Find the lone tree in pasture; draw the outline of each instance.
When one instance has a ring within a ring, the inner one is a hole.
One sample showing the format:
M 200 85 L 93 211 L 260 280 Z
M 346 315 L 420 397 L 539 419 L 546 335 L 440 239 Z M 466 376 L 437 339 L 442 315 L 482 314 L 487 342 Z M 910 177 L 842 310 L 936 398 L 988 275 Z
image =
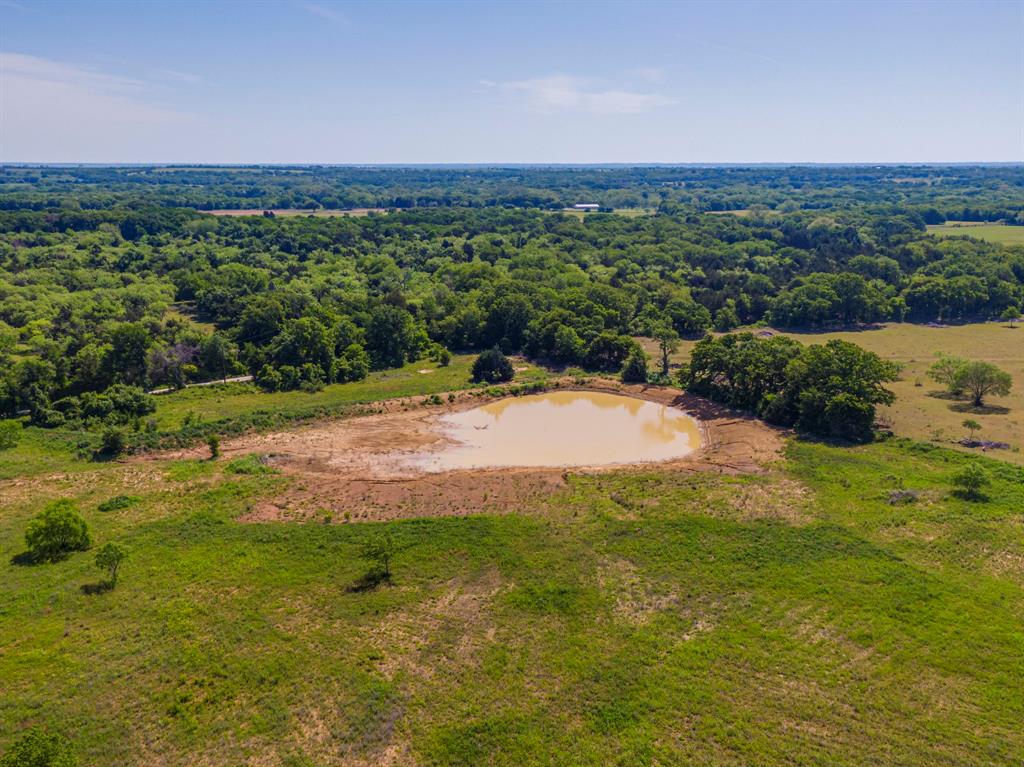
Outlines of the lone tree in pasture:
M 970 396 L 975 407 L 983 407 L 984 399 L 988 395 L 1004 396 L 1008 394 L 1012 385 L 1012 379 L 1010 374 L 991 363 L 980 361 L 970 361 L 957 371 L 954 381 L 955 385 L 961 392 L 965 392 Z
M 0 759 L 0 767 L 77 767 L 79 763 L 70 742 L 62 736 L 54 733 L 49 733 L 38 727 L 32 727 L 12 743 Z
M 61 499 L 51 503 L 36 517 L 29 524 L 25 534 L 25 541 L 32 559 L 38 562 L 56 561 L 63 558 L 70 552 L 87 550 L 92 545 L 86 522 L 78 512 L 74 502 L 69 499 Z
M 646 383 L 648 379 L 647 356 L 645 352 L 637 345 L 630 353 L 625 362 L 620 375 L 622 382 L 627 383 Z
M 992 483 L 988 473 L 979 463 L 971 462 L 951 477 L 952 484 L 957 488 L 956 493 L 962 497 L 971 500 L 983 500 L 982 489 Z
M 982 427 L 980 423 L 972 419 L 966 419 L 962 422 L 962 426 L 969 431 L 968 439 L 973 440 L 975 432 L 981 430 Z
M 956 380 L 958 372 L 968 364 L 968 360 L 955 356 L 940 354 L 939 359 L 928 368 L 927 374 L 931 379 L 945 386 L 953 395 L 960 395 L 964 389 L 958 387 Z
M 110 588 L 116 586 L 118 571 L 120 566 L 127 555 L 126 549 L 119 544 L 113 542 L 109 542 L 97 551 L 95 558 L 95 565 L 102 570 L 106 571 L 108 575 L 108 581 Z
M 215 434 L 212 434 L 207 437 L 207 444 L 210 454 L 210 460 L 214 460 L 220 456 L 220 443 L 219 436 Z
M 366 577 L 367 580 L 382 581 L 390 581 L 392 575 L 391 562 L 398 549 L 395 539 L 390 531 L 386 531 L 381 534 L 372 538 L 363 545 L 361 552 L 362 558 L 370 563 L 370 570 Z
M 1016 306 L 1009 306 L 1001 313 L 1001 320 L 1008 322 L 1010 328 L 1015 328 L 1015 322 L 1021 317 L 1021 309 Z
M 491 349 L 486 350 L 479 355 L 472 366 L 472 381 L 479 382 L 497 383 L 509 381 L 513 378 L 514 372 L 511 362 L 504 354 L 499 347 L 495 346 Z
M 654 333 L 654 337 L 658 344 L 661 357 L 662 369 L 662 373 L 665 377 L 669 375 L 669 364 L 670 356 L 678 350 L 680 340 L 679 336 L 672 326 L 665 324 L 657 327 Z

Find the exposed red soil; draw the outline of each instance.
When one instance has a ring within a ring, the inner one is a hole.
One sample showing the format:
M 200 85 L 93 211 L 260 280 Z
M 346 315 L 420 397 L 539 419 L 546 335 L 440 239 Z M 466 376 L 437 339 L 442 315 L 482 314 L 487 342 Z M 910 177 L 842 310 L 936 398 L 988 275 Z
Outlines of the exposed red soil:
M 335 522 L 528 511 L 566 484 L 566 475 L 641 469 L 645 471 L 743 473 L 760 472 L 781 454 L 782 433 L 758 420 L 672 388 L 621 384 L 602 379 L 583 387 L 564 387 L 618 393 L 680 408 L 701 421 L 702 447 L 682 459 L 631 467 L 479 469 L 430 473 L 410 468 L 404 460 L 411 454 L 444 445 L 445 437 L 431 427 L 441 414 L 482 404 L 479 392 L 463 392 L 451 403 L 427 406 L 423 397 L 377 402 L 378 414 L 330 420 L 290 430 L 266 434 L 250 434 L 227 440 L 221 446 L 222 453 L 229 458 L 251 453 L 268 455 L 270 463 L 292 479 L 278 496 L 260 501 L 243 519 L 247 521 L 330 519 Z M 197 448 L 171 454 L 177 457 L 199 457 L 205 452 Z

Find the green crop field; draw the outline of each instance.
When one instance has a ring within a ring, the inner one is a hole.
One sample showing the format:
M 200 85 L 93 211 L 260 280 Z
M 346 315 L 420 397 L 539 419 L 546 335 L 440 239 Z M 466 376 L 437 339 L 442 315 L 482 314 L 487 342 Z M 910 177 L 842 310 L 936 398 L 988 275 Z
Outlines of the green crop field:
M 965 236 L 997 243 L 1012 245 L 1024 244 L 1024 226 L 1014 226 L 999 224 L 984 224 L 973 222 L 948 222 L 941 225 L 931 225 L 927 226 L 928 232 L 941 237 L 960 237 Z

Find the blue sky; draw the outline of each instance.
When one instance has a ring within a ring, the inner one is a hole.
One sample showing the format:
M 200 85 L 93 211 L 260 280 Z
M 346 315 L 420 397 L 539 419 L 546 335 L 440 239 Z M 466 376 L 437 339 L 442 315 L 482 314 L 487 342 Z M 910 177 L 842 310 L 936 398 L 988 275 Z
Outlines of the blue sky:
M 573 162 L 835 162 L 1024 161 L 1024 2 L 684 3 L 680 2 L 470 3 L 201 2 L 73 3 L 0 0 L 0 160 L 38 162 L 279 162 L 284 163 Z

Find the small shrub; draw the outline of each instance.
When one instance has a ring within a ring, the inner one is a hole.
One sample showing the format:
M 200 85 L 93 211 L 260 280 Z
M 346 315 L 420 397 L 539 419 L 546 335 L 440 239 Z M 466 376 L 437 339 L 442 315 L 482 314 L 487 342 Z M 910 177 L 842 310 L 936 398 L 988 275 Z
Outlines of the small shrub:
M 639 347 L 635 347 L 630 353 L 626 360 L 621 372 L 620 377 L 623 383 L 646 383 L 648 379 L 647 358 L 645 353 Z
M 0 420 L 0 450 L 4 450 L 13 448 L 18 444 L 22 430 L 22 425 L 20 421 L 14 420 Z
M 119 544 L 112 542 L 108 542 L 97 551 L 95 558 L 95 565 L 99 568 L 107 571 L 110 587 L 112 588 L 116 585 L 119 568 L 127 555 L 126 549 Z
M 979 463 L 970 463 L 951 477 L 951 481 L 959 495 L 970 500 L 978 500 L 983 499 L 982 489 L 991 483 L 991 479 L 987 471 Z
M 888 497 L 888 503 L 891 505 L 903 505 L 915 502 L 918 498 L 918 494 L 915 490 L 897 489 L 889 492 Z
M 206 441 L 210 452 L 210 459 L 213 460 L 220 456 L 220 441 L 218 435 L 212 434 L 207 437 Z
M 361 558 L 369 562 L 370 566 L 368 570 L 349 590 L 354 591 L 366 591 L 374 588 L 382 583 L 390 582 L 392 577 L 391 564 L 393 558 L 398 551 L 398 547 L 391 531 L 386 530 L 382 533 L 375 536 L 363 543 L 360 553 Z
M 130 507 L 140 501 L 140 498 L 136 496 L 122 495 L 117 495 L 98 505 L 97 510 L 104 513 Z
M 0 759 L 0 767 L 77 767 L 78 762 L 70 742 L 62 736 L 35 727 L 28 730 L 12 744 Z
M 41 562 L 59 560 L 71 552 L 87 550 L 92 545 L 86 522 L 78 512 L 74 502 L 69 499 L 61 499 L 51 503 L 36 517 L 30 522 L 25 534 L 26 545 L 33 560 Z
M 112 427 L 107 429 L 102 433 L 100 447 L 98 452 L 100 456 L 115 458 L 125 453 L 127 446 L 127 440 L 124 432 L 118 428 Z
M 481 353 L 474 362 L 472 369 L 472 381 L 477 382 L 499 383 L 512 380 L 514 372 L 511 362 L 497 346 Z
M 266 464 L 266 457 L 257 455 L 247 455 L 229 462 L 225 468 L 226 472 L 238 475 L 256 475 L 272 473 L 273 469 Z

